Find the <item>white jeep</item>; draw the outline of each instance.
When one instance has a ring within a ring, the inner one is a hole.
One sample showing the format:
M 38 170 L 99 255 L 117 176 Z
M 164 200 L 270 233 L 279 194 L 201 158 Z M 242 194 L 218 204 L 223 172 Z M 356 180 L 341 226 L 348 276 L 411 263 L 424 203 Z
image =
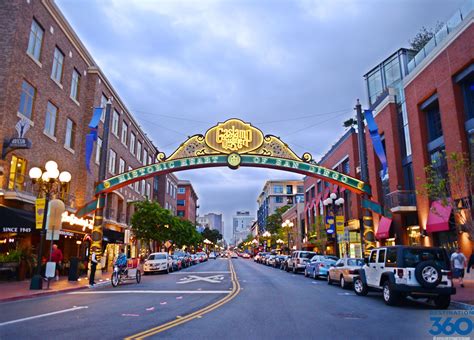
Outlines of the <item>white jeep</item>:
M 377 247 L 371 251 L 369 258 L 365 260 L 366 264 L 362 267 L 354 278 L 354 290 L 357 295 L 364 296 L 368 294 L 369 290 L 382 290 L 384 300 L 387 305 L 395 305 L 403 298 L 409 296 L 413 298 L 428 298 L 432 300 L 437 308 L 444 309 L 449 307 L 451 297 L 456 291 L 453 285 L 449 258 L 444 248 L 404 246 Z

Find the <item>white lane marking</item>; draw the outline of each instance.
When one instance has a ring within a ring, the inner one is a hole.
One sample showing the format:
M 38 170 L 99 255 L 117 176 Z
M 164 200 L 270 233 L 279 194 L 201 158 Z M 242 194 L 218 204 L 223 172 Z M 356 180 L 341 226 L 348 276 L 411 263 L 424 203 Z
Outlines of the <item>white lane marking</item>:
M 201 272 L 197 271 L 180 271 L 182 272 L 178 272 L 170 273 L 170 275 L 177 275 L 198 274 L 227 274 L 231 272 L 229 271 L 205 271 Z
M 338 295 L 347 296 L 353 296 L 357 295 L 353 293 L 349 293 L 345 292 L 347 293 L 337 293 Z
M 202 277 L 194 275 L 190 275 L 186 277 L 179 280 L 181 281 L 175 282 L 178 284 L 185 284 L 200 281 L 204 281 L 210 283 L 220 283 L 224 280 L 224 276 L 222 275 L 215 275 L 207 277 Z
M 113 291 L 85 291 L 71 292 L 66 294 L 72 295 L 76 295 L 99 294 L 228 294 L 230 291 L 215 290 L 205 291 L 187 290 L 189 291 L 183 290 L 166 290 L 168 291 L 160 290 L 115 290 Z
M 7 325 L 21 322 L 44 317 L 63 313 L 79 310 L 88 308 L 88 306 L 77 306 L 79 307 L 75 307 L 68 309 L 52 312 L 34 316 L 24 318 L 15 320 L 8 321 L 6 322 L 0 323 L 0 326 L 4 326 Z

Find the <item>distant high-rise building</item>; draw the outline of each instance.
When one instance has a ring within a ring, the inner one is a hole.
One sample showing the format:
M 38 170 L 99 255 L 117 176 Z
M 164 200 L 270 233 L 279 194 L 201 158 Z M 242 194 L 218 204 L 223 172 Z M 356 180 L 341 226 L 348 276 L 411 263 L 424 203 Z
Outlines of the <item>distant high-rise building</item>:
M 273 214 L 276 210 L 278 208 L 288 205 L 292 206 L 295 204 L 304 202 L 304 180 L 268 180 L 265 184 L 257 200 L 258 206 L 257 220 L 260 231 L 264 230 L 266 225 L 266 221 L 269 215 Z
M 221 234 L 223 234 L 223 227 L 222 214 L 210 213 L 209 213 L 202 216 L 198 216 L 197 219 L 197 223 L 198 225 L 203 227 L 207 227 L 212 230 L 217 230 Z
M 236 245 L 243 241 L 251 232 L 251 227 L 254 220 L 254 216 L 251 216 L 249 211 L 237 211 L 233 218 L 233 233 L 232 242 Z

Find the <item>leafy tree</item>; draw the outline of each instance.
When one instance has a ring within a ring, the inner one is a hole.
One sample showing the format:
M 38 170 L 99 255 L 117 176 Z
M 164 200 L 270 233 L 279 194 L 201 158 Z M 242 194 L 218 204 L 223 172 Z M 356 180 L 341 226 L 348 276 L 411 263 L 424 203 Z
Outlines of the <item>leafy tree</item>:
M 171 216 L 168 210 L 162 208 L 158 203 L 149 201 L 135 202 L 136 209 L 137 208 L 131 219 L 132 230 L 136 237 L 144 241 L 149 245 L 151 240 L 160 241 L 166 240 L 169 234 L 169 226 L 171 222 Z
M 282 218 L 282 214 L 286 212 L 287 210 L 291 208 L 290 204 L 276 209 L 275 213 L 274 213 L 267 218 L 265 229 L 268 231 L 272 234 L 278 234 L 281 228 L 282 222 L 283 224 Z
M 441 174 L 436 170 L 435 163 L 430 165 L 425 168 L 427 180 L 423 187 L 421 193 L 428 196 L 432 200 L 441 201 L 443 206 L 450 206 L 454 214 L 457 228 L 459 232 L 466 232 L 470 240 L 474 240 L 474 228 L 472 199 L 473 195 L 474 177 L 474 170 L 473 165 L 469 159 L 461 153 L 454 152 L 445 156 L 447 161 L 449 172 L 445 175 Z
M 421 50 L 433 37 L 438 31 L 442 28 L 443 24 L 442 22 L 437 22 L 436 26 L 433 28 L 428 28 L 424 26 L 422 26 L 418 33 L 415 35 L 413 39 L 409 40 L 409 41 L 411 48 L 417 52 Z
M 215 244 L 219 241 L 217 240 L 221 240 L 223 237 L 219 232 L 218 230 L 211 230 L 210 228 L 206 227 L 201 234 L 204 239 L 208 239 L 210 241 Z

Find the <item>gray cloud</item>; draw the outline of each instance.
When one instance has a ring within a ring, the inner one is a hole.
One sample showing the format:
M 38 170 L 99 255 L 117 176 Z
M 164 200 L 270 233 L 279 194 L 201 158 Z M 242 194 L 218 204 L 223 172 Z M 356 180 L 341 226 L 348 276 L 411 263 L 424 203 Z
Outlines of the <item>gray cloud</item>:
M 189 135 L 203 132 L 212 125 L 231 117 L 238 117 L 254 123 L 266 133 L 281 136 L 299 155 L 308 150 L 318 159 L 343 133 L 342 122 L 352 115 L 356 98 L 367 101 L 362 75 L 400 47 L 407 47 L 409 39 L 423 26 L 434 26 L 437 21 L 446 21 L 464 0 L 363 0 L 359 1 L 339 0 L 268 0 L 188 1 L 114 0 L 96 1 L 56 0 L 59 6 L 132 112 L 158 147 L 169 154 Z M 298 176 L 259 169 L 242 169 L 236 172 L 224 168 L 178 173 L 178 177 L 192 180 L 200 197 L 200 212 L 223 211 L 228 228 L 231 215 L 236 210 L 256 208 L 255 200 L 266 179 L 277 176 L 294 178 Z M 312 115 L 303 119 L 293 118 Z

